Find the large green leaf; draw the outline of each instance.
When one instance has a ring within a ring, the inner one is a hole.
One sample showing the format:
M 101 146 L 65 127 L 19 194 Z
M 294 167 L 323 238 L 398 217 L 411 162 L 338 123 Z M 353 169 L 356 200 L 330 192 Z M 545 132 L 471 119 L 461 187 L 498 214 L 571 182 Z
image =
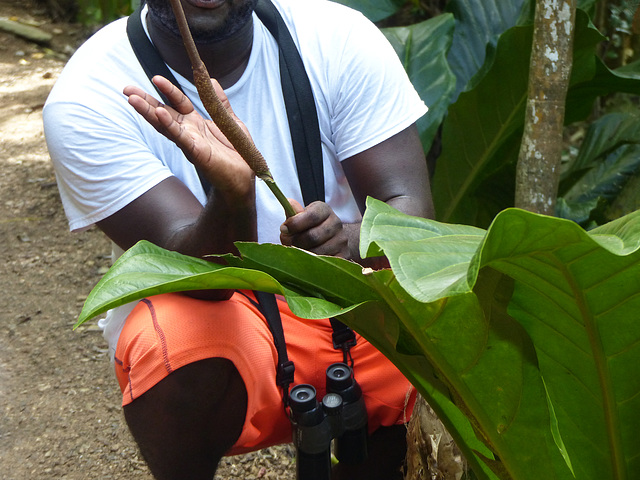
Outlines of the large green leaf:
M 468 274 L 458 279 L 471 285 L 484 280 L 477 274 L 490 267 L 514 280 L 513 297 L 509 304 L 509 313 L 523 325 L 533 340 L 542 372 L 556 416 L 560 433 L 578 479 L 634 479 L 640 463 L 640 445 L 636 440 L 636 429 L 640 421 L 640 321 L 637 314 L 640 309 L 640 211 L 587 233 L 572 222 L 516 210 L 508 210 L 497 216 L 469 266 Z M 372 234 L 367 240 L 376 242 L 388 254 L 399 281 L 410 294 L 426 302 L 435 298 L 419 286 L 424 277 L 416 273 L 420 257 L 407 252 L 412 258 L 401 259 L 393 249 L 388 247 L 389 240 L 385 237 L 380 241 Z M 426 272 L 430 266 L 427 262 L 421 262 Z M 401 260 L 412 267 L 403 268 Z
M 640 95 L 640 61 L 614 70 L 609 69 L 598 57 L 592 57 L 589 63 L 589 58 L 585 55 L 583 62 L 578 63 L 573 67 L 582 70 L 580 74 L 571 75 L 574 83 L 568 92 L 566 103 L 566 124 L 585 119 L 592 111 L 593 102 L 598 97 L 617 92 Z M 603 38 L 596 35 L 592 31 L 589 36 L 594 39 Z
M 160 293 L 221 288 L 254 289 L 282 293 L 280 286 L 267 275 L 258 271 L 249 272 L 235 268 L 231 268 L 159 248 L 143 240 L 124 253 L 103 277 L 89 295 L 74 328 L 101 313 L 133 301 Z
M 517 24 L 532 2 L 528 0 L 505 1 L 501 0 L 453 0 L 447 3 L 447 11 L 451 12 L 456 19 L 456 28 L 452 46 L 447 57 L 457 80 L 454 99 L 458 96 L 460 92 L 466 89 L 470 81 L 478 72 L 484 64 L 487 45 L 495 43 L 496 39 L 504 32 Z
M 523 126 L 527 84 L 528 58 L 522 52 L 529 52 L 531 43 L 531 27 L 514 27 L 502 35 L 498 44 L 496 56 L 490 71 L 476 88 L 469 92 L 462 93 L 455 104 L 451 106 L 443 127 L 442 154 L 438 160 L 433 181 L 433 197 L 438 218 L 444 222 L 477 225 L 481 200 L 486 195 L 491 195 L 497 191 L 482 188 L 483 182 L 517 157 L 517 150 Z M 498 207 L 488 221 L 500 210 Z
M 571 222 L 534 216 L 520 212 L 507 212 L 491 228 L 485 244 L 491 245 L 494 228 L 499 248 L 483 248 L 478 265 L 490 265 L 515 279 L 516 285 L 509 312 L 522 323 L 533 339 L 542 371 L 577 478 L 634 478 L 640 466 L 640 446 L 637 441 L 636 428 L 640 420 L 640 385 L 638 367 L 640 363 L 640 323 L 637 313 L 640 308 L 640 212 L 588 235 Z M 504 235 L 504 227 L 509 228 L 509 236 Z
M 463 225 L 449 225 L 399 214 L 383 203 L 369 200 L 362 227 L 362 252 L 387 254 L 393 269 L 374 272 L 339 258 L 316 256 L 302 250 L 275 245 L 237 244 L 242 258 L 228 256 L 224 267 L 166 251 L 143 242 L 125 254 L 92 292 L 82 312 L 80 322 L 114 306 L 149 294 L 197 288 L 252 288 L 284 293 L 296 315 L 311 318 L 338 315 L 390 358 L 428 400 L 462 448 L 479 478 L 573 478 L 569 463 L 578 479 L 631 479 L 639 467 L 640 449 L 634 431 L 640 420 L 640 321 L 640 211 L 587 233 L 572 222 L 512 209 L 500 213 L 487 231 Z
M 452 15 L 441 15 L 430 20 L 406 27 L 387 28 L 382 30 L 396 51 L 403 64 L 412 83 L 423 100 L 429 106 L 429 112 L 418 121 L 418 126 L 424 150 L 428 151 L 435 135 L 451 102 L 455 86 L 456 79 L 449 67 L 446 56 L 450 46 L 455 23 Z

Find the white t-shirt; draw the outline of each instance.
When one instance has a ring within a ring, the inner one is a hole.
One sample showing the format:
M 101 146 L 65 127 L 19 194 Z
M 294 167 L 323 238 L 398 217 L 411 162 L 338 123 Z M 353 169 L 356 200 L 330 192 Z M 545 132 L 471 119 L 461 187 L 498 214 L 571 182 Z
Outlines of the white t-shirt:
M 122 88 L 135 84 L 153 95 L 157 93 L 135 57 L 126 34 L 126 19 L 120 19 L 98 31 L 71 58 L 51 92 L 43 111 L 46 140 L 56 173 L 61 198 L 72 231 L 81 231 L 118 211 L 169 176 L 178 177 L 204 205 L 206 197 L 195 169 L 174 144 L 158 133 L 128 104 Z M 326 201 L 345 223 L 357 222 L 361 216 L 341 166 L 341 161 L 378 144 L 412 124 L 428 110 L 413 88 L 395 52 L 377 28 L 358 12 L 325 0 L 274 0 L 300 52 L 311 84 L 318 113 L 323 155 Z M 254 40 L 249 62 L 241 78 L 225 91 L 237 116 L 245 123 L 283 193 L 302 202 L 280 80 L 277 42 L 254 14 Z M 264 183 L 257 181 L 258 242 L 279 243 L 279 227 L 285 218 L 282 208 Z M 124 320 L 131 309 L 120 307 L 119 312 L 111 312 L 101 323 L 113 352 Z M 183 89 L 203 116 L 207 116 L 193 84 L 172 70 Z

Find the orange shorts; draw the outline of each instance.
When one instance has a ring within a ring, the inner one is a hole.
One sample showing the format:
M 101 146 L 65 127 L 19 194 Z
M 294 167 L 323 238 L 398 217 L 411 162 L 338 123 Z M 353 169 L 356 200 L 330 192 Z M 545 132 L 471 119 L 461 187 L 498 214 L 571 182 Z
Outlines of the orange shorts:
M 115 356 L 116 373 L 123 395 L 123 406 L 133 401 L 175 370 L 190 363 L 208 358 L 219 357 L 231 360 L 243 378 L 248 394 L 248 406 L 242 433 L 229 455 L 247 452 L 291 441 L 291 426 L 282 406 L 282 391 L 275 383 L 277 356 L 272 335 L 264 318 L 255 306 L 241 293 L 236 292 L 230 300 L 217 302 L 194 299 L 180 294 L 167 294 L 151 297 L 140 302 L 127 319 L 119 339 Z M 365 339 L 357 335 L 357 345 L 351 349 L 354 362 L 354 375 L 362 389 L 369 418 L 369 429 L 403 423 L 410 416 L 415 399 L 415 391 L 401 373 Z M 284 300 L 279 298 L 278 303 L 283 325 L 289 359 L 295 363 L 295 384 L 308 383 L 315 387 L 320 399 L 325 393 L 325 371 L 329 364 L 342 361 L 342 352 L 333 348 L 332 329 L 328 320 L 304 320 L 293 315 Z M 243 292 L 254 299 L 252 292 Z

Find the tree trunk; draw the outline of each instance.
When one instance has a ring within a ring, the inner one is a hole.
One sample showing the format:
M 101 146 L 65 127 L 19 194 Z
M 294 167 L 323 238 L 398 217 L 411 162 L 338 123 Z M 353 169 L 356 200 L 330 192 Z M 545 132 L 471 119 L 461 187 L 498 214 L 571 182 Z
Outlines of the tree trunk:
M 528 94 L 524 132 L 517 166 L 515 206 L 531 211 L 548 215 L 554 214 L 559 180 L 566 93 L 567 93 L 572 66 L 573 40 L 575 24 L 576 0 L 537 0 L 535 18 L 533 44 L 530 65 Z
M 411 420 L 408 425 L 407 440 L 407 471 L 405 476 L 406 480 L 460 480 L 467 469 L 466 462 L 450 434 L 421 395 L 418 395 Z

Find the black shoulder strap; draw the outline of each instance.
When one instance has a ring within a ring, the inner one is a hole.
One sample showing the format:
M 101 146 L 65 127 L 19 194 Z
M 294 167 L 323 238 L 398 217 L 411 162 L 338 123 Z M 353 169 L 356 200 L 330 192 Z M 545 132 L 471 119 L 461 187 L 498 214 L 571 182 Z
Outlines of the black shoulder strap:
M 127 24 L 127 35 L 138 60 L 150 80 L 156 75 L 160 75 L 168 79 L 178 88 L 182 91 L 181 86 L 165 63 L 157 50 L 148 37 L 143 27 L 141 19 L 141 11 L 145 2 L 141 2 L 138 8 L 128 17 Z M 164 103 L 169 104 L 165 96 L 156 88 Z
M 294 382 L 295 367 L 293 362 L 288 359 L 287 350 L 282 322 L 276 298 L 274 294 L 258 291 L 253 291 L 257 302 L 257 307 L 266 319 L 273 338 L 274 343 L 278 356 L 278 364 L 276 372 L 276 384 L 283 389 L 283 400 L 285 408 L 288 404 L 288 398 L 289 386 Z
M 289 30 L 277 9 L 270 0 L 259 0 L 255 9 L 257 15 L 276 40 L 279 46 L 280 70 L 282 87 L 296 162 L 299 180 L 305 205 L 318 200 L 325 201 L 323 166 L 320 133 L 317 112 L 310 82 L 300 55 Z

